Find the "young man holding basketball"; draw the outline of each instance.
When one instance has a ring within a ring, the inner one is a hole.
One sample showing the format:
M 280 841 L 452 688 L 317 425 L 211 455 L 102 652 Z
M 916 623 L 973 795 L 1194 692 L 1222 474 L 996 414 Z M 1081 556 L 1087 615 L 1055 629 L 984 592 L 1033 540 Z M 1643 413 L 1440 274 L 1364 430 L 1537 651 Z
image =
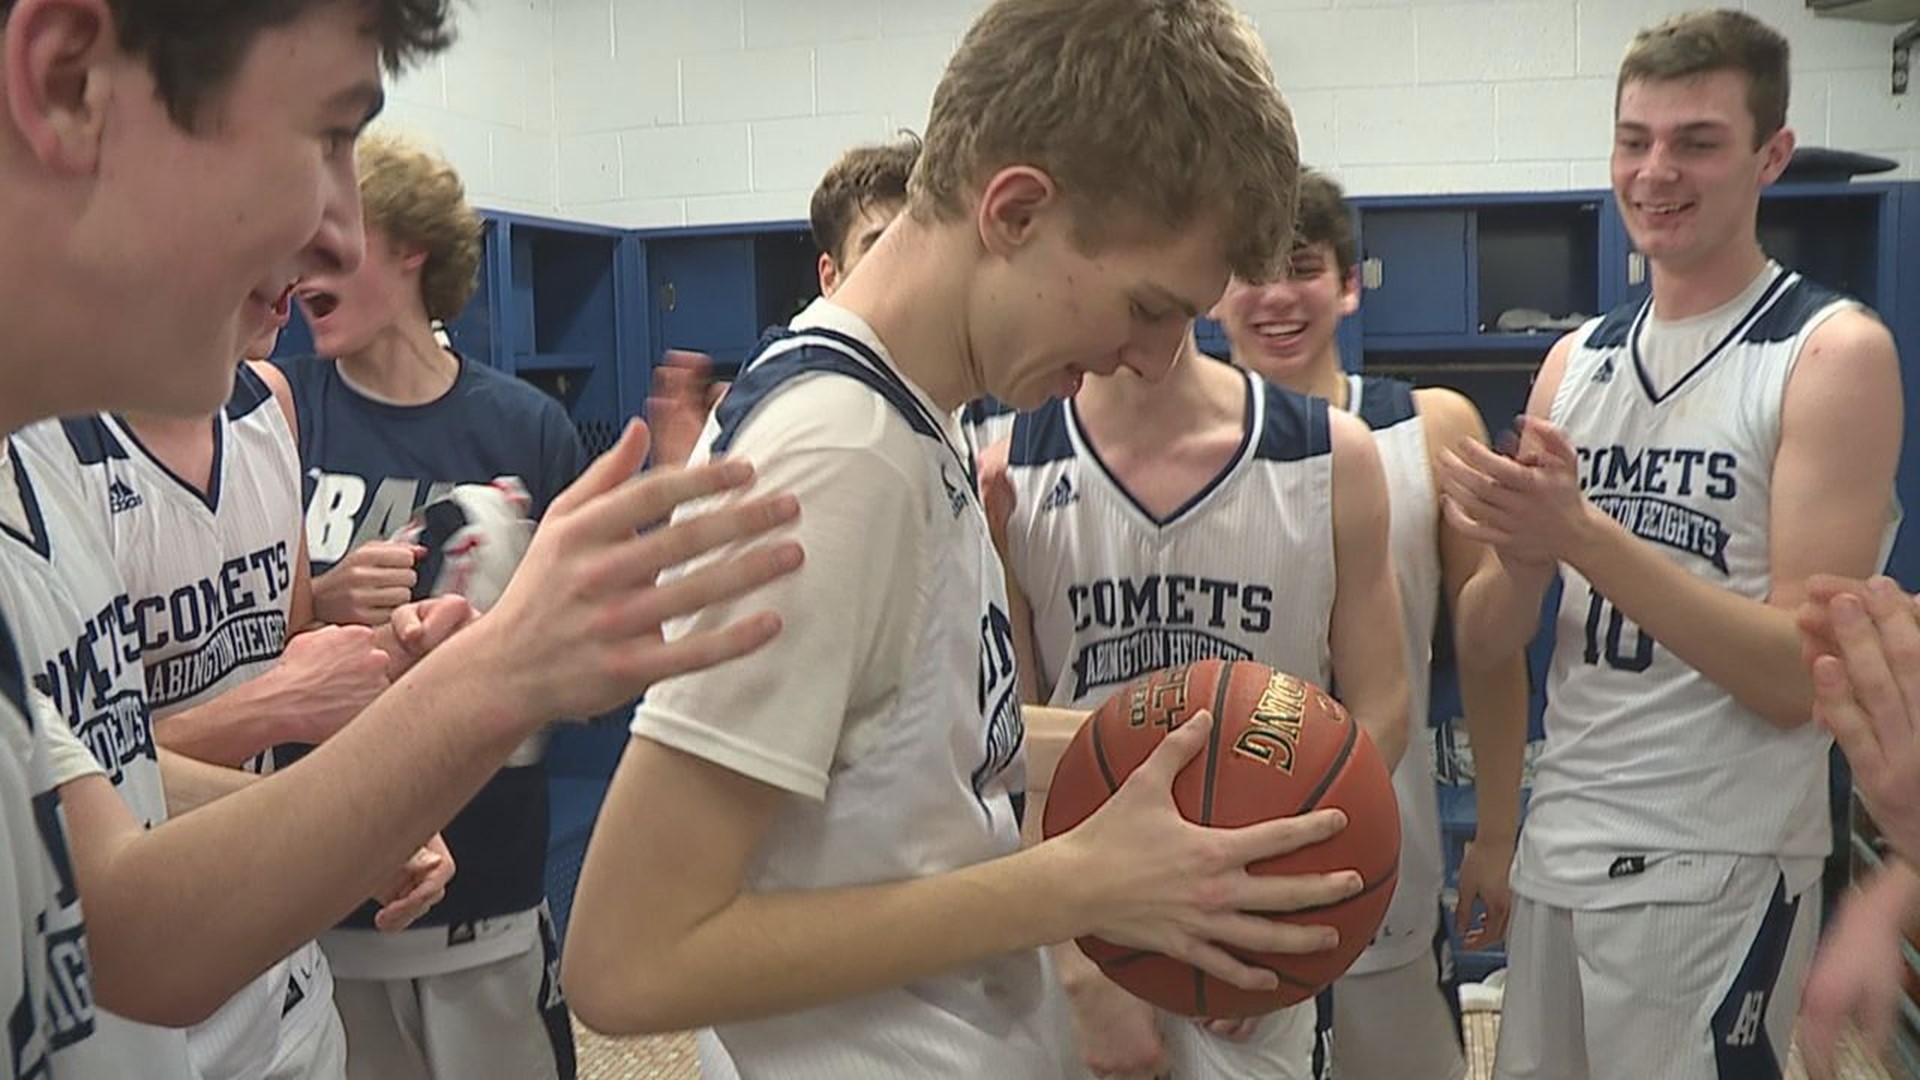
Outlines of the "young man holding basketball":
M 1033 676 L 1027 699 L 1055 707 L 1032 712 L 1035 742 L 1063 744 L 1089 711 L 1124 684 L 1182 657 L 1248 659 L 1338 691 L 1340 698 L 1392 768 L 1409 744 L 1407 667 L 1399 641 L 1378 628 L 1399 624 L 1400 608 L 1389 552 L 1388 493 L 1379 455 L 1363 422 L 1200 353 L 1189 326 L 1177 357 L 1166 373 L 1124 371 L 1087 378 L 1073 397 L 1018 415 L 1009 440 L 987 450 L 986 476 L 1004 465 L 1013 498 L 1004 544 L 1020 670 Z M 1072 1006 L 1078 1055 L 1095 1075 L 1146 1071 L 1199 1080 L 1304 1080 L 1317 1075 L 1316 1008 L 1311 1001 L 1247 1022 L 1195 1022 L 1160 1012 L 1112 982 L 1071 942 L 1052 950 Z
M 1399 880 L 1390 910 L 1374 941 L 1332 992 L 1334 1057 L 1343 1080 L 1462 1080 L 1466 1070 L 1457 992 L 1442 913 L 1444 861 L 1431 756 L 1427 749 L 1430 668 L 1436 623 L 1442 610 L 1454 611 L 1468 579 L 1487 563 L 1488 551 L 1447 523 L 1438 512 L 1438 453 L 1462 439 L 1487 440 L 1478 410 L 1463 395 L 1441 386 L 1416 390 L 1397 380 L 1347 374 L 1336 339 L 1340 320 L 1356 311 L 1360 295 L 1355 237 L 1342 190 L 1330 177 L 1303 172 L 1298 237 L 1286 278 L 1262 285 L 1235 281 L 1216 310 L 1237 363 L 1297 392 L 1319 396 L 1374 429 L 1391 502 L 1391 546 L 1405 623 L 1410 700 L 1406 727 L 1417 749 L 1404 755 L 1393 776 L 1403 824 Z M 1456 657 L 1461 704 L 1474 751 L 1478 829 L 1460 866 L 1456 925 L 1475 946 L 1501 939 L 1509 903 L 1508 880 L 1518 826 L 1519 783 L 1526 737 L 1528 688 L 1524 654 L 1517 650 L 1503 654 L 1461 654 Z M 1484 918 L 1473 924 L 1475 901 L 1484 904 Z
M 1563 580 L 1543 751 L 1516 863 L 1508 981 L 1496 1072 L 1510 1078 L 1778 1076 L 1815 931 L 1822 863 L 1829 848 L 1827 737 L 1811 720 L 1815 697 L 1793 616 L 1816 572 L 1862 577 L 1880 565 L 1897 516 L 1892 485 L 1902 432 L 1898 362 L 1888 330 L 1857 304 L 1770 262 L 1755 237 L 1759 197 L 1790 160 L 1786 39 L 1748 15 L 1724 10 L 1680 16 L 1635 36 L 1619 71 L 1612 163 L 1615 197 L 1635 245 L 1652 263 L 1652 297 L 1585 325 L 1556 344 L 1539 372 L 1513 460 L 1465 440 L 1446 458 L 1447 512 L 1465 533 L 1496 548 L 1500 570 L 1477 577 L 1461 597 L 1460 652 L 1511 651 L 1529 637 L 1543 592 L 1557 571 Z
M 709 422 L 703 452 L 750 456 L 769 482 L 799 494 L 808 567 L 770 594 L 787 624 L 778 647 L 720 677 L 669 680 L 641 705 L 581 875 L 564 966 L 569 999 L 588 1025 L 618 1033 L 704 1027 L 703 1044 L 724 1051 L 741 1078 L 1056 1076 L 1060 1068 L 1058 988 L 1040 947 L 1086 933 L 1170 954 L 1243 986 L 1272 986 L 1274 977 L 1231 958 L 1230 947 L 1306 952 L 1329 943 L 1323 928 L 1281 926 L 1243 911 L 1289 910 L 1338 900 L 1358 887 L 1356 873 L 1253 879 L 1244 864 L 1331 834 L 1337 811 L 1224 832 L 1185 823 L 1168 793 L 1173 773 L 1197 751 L 1208 722 L 1186 724 L 1083 826 L 1022 851 L 1023 734 L 1003 583 L 954 413 L 983 392 L 1028 407 L 1071 393 L 1084 375 L 1129 367 L 1157 376 L 1172 362 L 1189 320 L 1216 300 L 1232 269 L 1263 277 L 1291 229 L 1297 160 L 1291 120 L 1252 27 L 1221 0 L 998 0 L 967 33 L 937 90 L 907 209 L 831 299 L 817 302 L 751 360 Z M 1142 153 L 1141 131 L 1165 133 L 1169 145 Z M 707 625 L 703 616 L 672 627 L 669 638 Z
M 204 416 L 227 397 L 240 348 L 299 274 L 360 260 L 351 147 L 380 98 L 380 67 L 439 50 L 448 40 L 444 3 L 350 0 L 224 5 L 158 0 L 0 0 L 0 284 L 0 460 L 0 845 L 0 1008 L 8 1018 L 0 1060 L 5 1077 L 181 1076 L 178 1044 L 105 1017 L 167 1026 L 194 1023 L 386 881 L 530 731 L 555 717 L 611 706 L 662 676 L 750 651 L 779 629 L 771 615 L 668 645 L 650 633 L 663 618 L 742 593 L 798 561 L 783 544 L 714 567 L 677 587 L 654 588 L 653 572 L 667 563 L 775 525 L 793 512 L 784 501 L 653 530 L 673 504 L 744 483 L 748 469 L 717 467 L 625 483 L 645 449 L 632 434 L 557 506 L 515 589 L 488 617 L 443 642 L 448 626 L 429 627 L 436 650 L 305 763 L 175 819 L 162 821 L 140 663 L 121 621 L 128 601 L 105 542 L 59 471 L 10 435 L 38 419 L 106 409 Z

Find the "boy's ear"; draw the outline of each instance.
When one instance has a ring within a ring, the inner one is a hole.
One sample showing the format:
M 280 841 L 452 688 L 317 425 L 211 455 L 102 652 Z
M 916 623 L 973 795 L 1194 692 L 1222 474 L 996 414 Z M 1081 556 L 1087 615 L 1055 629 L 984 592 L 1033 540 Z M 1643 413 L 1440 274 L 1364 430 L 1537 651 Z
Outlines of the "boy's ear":
M 1038 222 L 1064 205 L 1056 184 L 1046 172 L 1032 166 L 1010 166 L 999 171 L 984 186 L 977 207 L 977 226 L 984 246 L 996 255 L 1007 255 L 1026 243 L 1034 233 Z

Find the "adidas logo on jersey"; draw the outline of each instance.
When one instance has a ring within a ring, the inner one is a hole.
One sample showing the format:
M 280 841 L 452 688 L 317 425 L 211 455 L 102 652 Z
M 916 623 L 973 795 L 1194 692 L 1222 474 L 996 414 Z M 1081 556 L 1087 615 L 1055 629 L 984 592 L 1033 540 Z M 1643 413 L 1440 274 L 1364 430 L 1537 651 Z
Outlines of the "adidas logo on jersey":
M 1601 384 L 1610 382 L 1614 374 L 1615 360 L 1612 356 L 1607 356 L 1602 361 L 1592 377 L 1592 383 Z
M 110 513 L 119 514 L 132 510 L 144 504 L 141 496 L 120 479 L 116 478 L 110 483 L 109 496 Z
M 967 497 L 963 491 L 952 479 L 944 462 L 941 468 L 941 479 L 946 492 L 950 508 L 953 514 L 957 518 L 961 515 L 967 504 Z
M 1041 507 L 1043 511 L 1055 510 L 1077 503 L 1079 497 L 1071 482 L 1070 476 L 1063 473 L 1043 501 Z

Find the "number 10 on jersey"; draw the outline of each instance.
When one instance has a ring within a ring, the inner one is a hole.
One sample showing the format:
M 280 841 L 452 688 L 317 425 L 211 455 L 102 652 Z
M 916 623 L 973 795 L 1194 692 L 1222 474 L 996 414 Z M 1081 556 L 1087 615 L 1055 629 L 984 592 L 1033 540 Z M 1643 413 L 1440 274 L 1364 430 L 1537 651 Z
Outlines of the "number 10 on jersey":
M 1612 669 L 1637 673 L 1647 670 L 1653 662 L 1655 641 L 1639 627 L 1627 621 L 1620 610 L 1609 602 L 1589 585 L 1589 603 L 1585 626 L 1584 662 L 1591 665 L 1605 664 Z M 1626 641 L 1630 630 L 1631 642 Z

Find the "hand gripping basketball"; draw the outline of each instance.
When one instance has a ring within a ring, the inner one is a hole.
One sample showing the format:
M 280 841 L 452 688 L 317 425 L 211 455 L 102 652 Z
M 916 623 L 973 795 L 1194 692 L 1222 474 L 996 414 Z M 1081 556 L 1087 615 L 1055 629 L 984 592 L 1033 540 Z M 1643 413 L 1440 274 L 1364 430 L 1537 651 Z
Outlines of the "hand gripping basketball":
M 1228 949 L 1241 962 L 1272 972 L 1279 985 L 1270 991 L 1244 990 L 1171 956 L 1087 936 L 1077 942 L 1111 979 L 1152 1004 L 1180 1014 L 1220 1018 L 1258 1015 L 1303 1001 L 1339 977 L 1366 947 L 1384 916 L 1397 880 L 1400 836 L 1398 810 L 1388 771 L 1366 735 L 1334 699 L 1306 681 L 1251 662 L 1208 660 L 1151 674 L 1121 688 L 1077 731 L 1054 774 L 1042 820 L 1048 838 L 1079 826 L 1108 800 L 1169 732 L 1203 709 L 1216 718 L 1206 747 L 1173 780 L 1173 798 L 1185 819 L 1203 826 L 1240 827 L 1335 806 L 1346 814 L 1348 826 L 1332 839 L 1252 864 L 1247 872 L 1257 875 L 1302 875 L 1357 870 L 1363 879 L 1360 892 L 1324 906 L 1266 917 L 1305 926 L 1333 926 L 1340 942 L 1329 950 L 1299 955 Z

